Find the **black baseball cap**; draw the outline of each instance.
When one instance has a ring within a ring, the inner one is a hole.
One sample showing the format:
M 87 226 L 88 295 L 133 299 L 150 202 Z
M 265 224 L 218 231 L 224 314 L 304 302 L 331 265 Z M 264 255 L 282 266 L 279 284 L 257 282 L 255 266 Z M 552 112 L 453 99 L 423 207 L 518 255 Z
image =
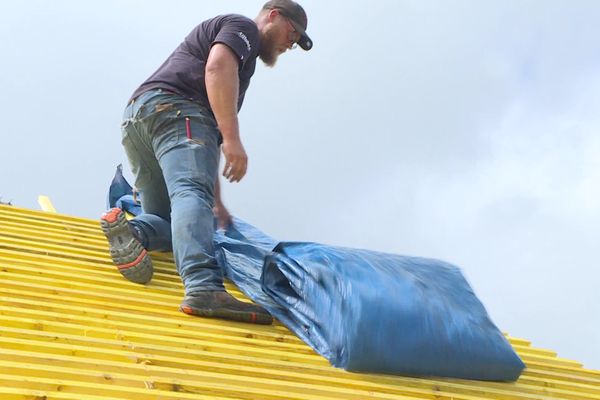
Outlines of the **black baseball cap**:
M 314 44 L 306 32 L 307 26 L 307 16 L 303 8 L 297 3 L 291 0 L 270 0 L 263 6 L 263 10 L 277 9 L 281 14 L 283 16 L 289 19 L 295 29 L 301 36 L 297 43 L 302 49 L 307 51 L 311 49 Z

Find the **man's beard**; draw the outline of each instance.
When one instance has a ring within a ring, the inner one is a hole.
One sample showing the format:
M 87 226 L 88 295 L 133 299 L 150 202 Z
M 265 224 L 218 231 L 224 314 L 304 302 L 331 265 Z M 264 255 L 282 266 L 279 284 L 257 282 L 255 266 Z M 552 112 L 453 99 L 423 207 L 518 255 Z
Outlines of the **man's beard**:
M 265 31 L 261 38 L 261 44 L 260 48 L 259 57 L 267 67 L 272 67 L 275 65 L 278 58 L 279 54 L 274 43 L 274 36 L 273 31 L 269 29 Z

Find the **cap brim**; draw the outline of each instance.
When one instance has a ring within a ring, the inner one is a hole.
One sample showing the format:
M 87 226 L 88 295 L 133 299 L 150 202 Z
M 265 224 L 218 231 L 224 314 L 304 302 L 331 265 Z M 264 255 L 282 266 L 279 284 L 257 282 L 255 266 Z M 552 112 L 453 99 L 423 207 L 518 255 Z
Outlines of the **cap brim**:
M 303 50 L 307 51 L 309 50 L 313 47 L 313 43 L 312 41 L 306 33 L 303 33 L 301 36 L 300 41 L 299 39 L 298 44 Z
M 301 36 L 297 43 L 302 49 L 306 51 L 310 50 L 313 46 L 313 42 L 312 41 L 303 28 L 297 22 L 290 18 L 289 19 L 290 21 L 294 27 L 294 29 L 298 32 L 300 32 Z

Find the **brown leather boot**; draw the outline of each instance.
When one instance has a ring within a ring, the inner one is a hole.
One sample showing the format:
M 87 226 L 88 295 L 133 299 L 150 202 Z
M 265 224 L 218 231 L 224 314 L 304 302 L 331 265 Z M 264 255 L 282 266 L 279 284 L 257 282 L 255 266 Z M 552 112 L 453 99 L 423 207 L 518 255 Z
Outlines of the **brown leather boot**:
M 273 317 L 263 308 L 255 304 L 251 304 L 239 301 L 225 291 L 202 291 L 190 294 L 186 296 L 180 306 L 180 310 L 186 314 L 212 318 L 217 318 L 242 322 L 268 325 L 273 323 Z

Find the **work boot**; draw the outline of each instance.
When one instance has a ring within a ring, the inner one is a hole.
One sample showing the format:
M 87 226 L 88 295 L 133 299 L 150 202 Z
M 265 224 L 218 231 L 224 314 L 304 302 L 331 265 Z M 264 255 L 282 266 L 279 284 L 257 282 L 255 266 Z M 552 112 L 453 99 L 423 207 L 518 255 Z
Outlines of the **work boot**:
M 127 279 L 132 282 L 143 284 L 147 283 L 152 279 L 153 271 L 152 261 L 146 250 L 140 241 L 133 235 L 128 222 L 125 216 L 125 212 L 119 208 L 113 208 L 102 215 L 100 223 L 103 231 L 109 243 L 111 258 L 121 274 Z
M 225 291 L 202 291 L 186 295 L 180 307 L 181 311 L 187 314 L 205 317 L 219 318 L 228 320 L 267 325 L 273 323 L 273 318 L 268 312 L 258 305 L 245 303 L 238 300 Z

